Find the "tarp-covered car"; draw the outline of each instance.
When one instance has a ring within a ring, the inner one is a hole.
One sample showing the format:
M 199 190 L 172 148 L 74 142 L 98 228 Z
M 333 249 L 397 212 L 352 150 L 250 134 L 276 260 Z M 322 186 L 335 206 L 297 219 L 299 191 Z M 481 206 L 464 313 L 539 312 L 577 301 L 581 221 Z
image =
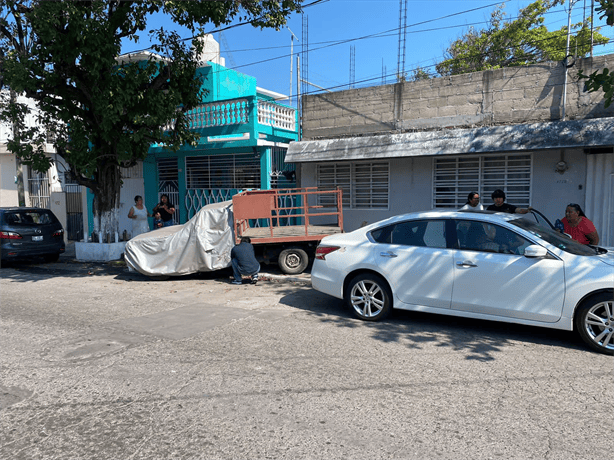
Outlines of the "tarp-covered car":
M 136 236 L 126 243 L 124 254 L 125 260 L 129 267 L 145 275 L 154 277 L 167 276 L 179 276 L 202 272 L 219 270 L 231 266 L 230 252 L 234 245 L 233 226 L 232 200 L 219 203 L 213 203 L 202 208 L 186 224 L 160 228 L 153 231 Z

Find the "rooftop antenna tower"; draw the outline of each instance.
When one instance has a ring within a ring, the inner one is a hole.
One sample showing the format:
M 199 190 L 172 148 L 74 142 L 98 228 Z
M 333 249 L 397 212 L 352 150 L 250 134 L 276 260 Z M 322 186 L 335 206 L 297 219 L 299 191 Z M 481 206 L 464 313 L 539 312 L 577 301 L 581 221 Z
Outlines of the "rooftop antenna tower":
M 407 4 L 408 0 L 400 0 L 399 27 L 398 61 L 397 68 L 397 81 L 403 81 L 405 78 L 405 58 L 406 40 L 407 18 Z
M 237 66 L 235 62 L 231 53 L 230 48 L 227 41 L 225 36 L 222 31 L 219 31 L 218 36 L 218 37 L 220 41 L 223 45 L 225 49 L 226 53 L 226 55 L 231 66 L 231 68 L 236 68 Z
M 349 87 L 354 89 L 355 85 L 355 47 L 354 45 L 350 45 L 350 78 Z
M 301 94 L 303 95 L 308 92 L 308 83 L 307 83 L 309 79 L 308 74 L 308 16 L 305 14 L 303 14 L 302 23 L 302 40 L 301 47 L 302 45 L 301 60 Z
M 382 57 L 382 85 L 385 85 L 386 83 L 386 67 L 384 64 L 384 60 Z

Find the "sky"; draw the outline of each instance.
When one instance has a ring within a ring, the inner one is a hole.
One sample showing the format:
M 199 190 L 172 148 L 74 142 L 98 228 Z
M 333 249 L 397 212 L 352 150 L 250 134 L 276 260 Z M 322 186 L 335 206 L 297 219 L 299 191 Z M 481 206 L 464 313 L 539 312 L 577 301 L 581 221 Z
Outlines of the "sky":
M 505 13 L 511 18 L 533 1 L 451 0 L 407 0 L 406 34 L 399 37 L 400 0 L 322 0 L 304 8 L 303 14 L 290 15 L 286 28 L 280 30 L 255 28 L 249 25 L 242 25 L 224 30 L 221 35 L 213 26 L 208 30 L 220 44 L 221 54 L 226 60 L 226 66 L 256 77 L 258 87 L 292 96 L 291 106 L 296 104 L 297 84 L 297 57 L 300 53 L 301 76 L 306 72 L 308 83 L 300 85 L 303 91 L 316 92 L 345 90 L 353 83 L 354 88 L 394 83 L 399 61 L 399 41 L 405 39 L 405 61 L 401 66 L 409 76 L 418 67 L 434 71 L 434 64 L 443 60 L 447 47 L 471 26 L 479 30 L 485 26 L 497 4 L 505 4 Z M 558 6 L 545 16 L 545 24 L 549 30 L 557 30 L 568 24 L 568 0 L 564 6 Z M 614 29 L 595 17 L 595 25 L 605 25 L 600 32 L 611 39 L 609 44 L 594 49 L 594 55 L 614 54 Z M 572 0 L 572 24 L 581 22 L 584 16 L 590 16 L 591 0 Z M 190 38 L 189 32 L 176 27 L 162 16 L 156 16 L 149 24 L 153 27 L 161 25 L 174 28 L 184 38 Z M 149 42 L 142 40 L 139 44 L 127 43 L 122 52 L 130 52 L 145 49 Z M 315 0 L 304 0 L 304 6 Z M 308 51 L 305 59 L 304 48 Z

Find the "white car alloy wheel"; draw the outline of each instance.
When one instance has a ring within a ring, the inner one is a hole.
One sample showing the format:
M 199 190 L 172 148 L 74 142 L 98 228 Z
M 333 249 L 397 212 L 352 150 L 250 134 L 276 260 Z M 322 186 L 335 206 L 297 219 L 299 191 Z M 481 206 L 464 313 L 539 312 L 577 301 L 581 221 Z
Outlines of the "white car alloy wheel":
M 588 298 L 578 310 L 575 318 L 576 328 L 581 337 L 591 348 L 602 353 L 614 355 L 614 302 L 612 294 L 601 294 Z
M 354 278 L 349 284 L 346 293 L 346 301 L 356 315 L 361 319 L 371 321 L 381 320 L 387 316 L 391 308 L 391 295 L 387 283 L 379 276 L 372 274 L 363 274 Z

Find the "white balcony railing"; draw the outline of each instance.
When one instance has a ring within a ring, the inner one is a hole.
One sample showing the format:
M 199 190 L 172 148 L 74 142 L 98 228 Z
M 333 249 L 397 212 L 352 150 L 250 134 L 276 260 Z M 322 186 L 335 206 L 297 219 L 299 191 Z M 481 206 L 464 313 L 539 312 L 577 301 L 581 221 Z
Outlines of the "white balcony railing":
M 261 124 L 291 131 L 295 131 L 295 109 L 288 107 L 275 104 L 270 102 L 258 101 L 258 122 Z
M 250 121 L 249 117 L 250 113 L 250 103 L 248 99 L 236 99 L 232 100 L 213 103 L 202 104 L 187 112 L 186 116 L 190 125 L 190 129 L 199 129 L 211 127 L 226 126 L 246 124 Z M 269 102 L 259 100 L 257 108 L 258 123 L 264 125 L 270 126 L 295 132 L 296 124 L 295 109 Z M 174 119 L 173 122 L 165 127 L 165 130 L 170 130 L 174 124 Z

